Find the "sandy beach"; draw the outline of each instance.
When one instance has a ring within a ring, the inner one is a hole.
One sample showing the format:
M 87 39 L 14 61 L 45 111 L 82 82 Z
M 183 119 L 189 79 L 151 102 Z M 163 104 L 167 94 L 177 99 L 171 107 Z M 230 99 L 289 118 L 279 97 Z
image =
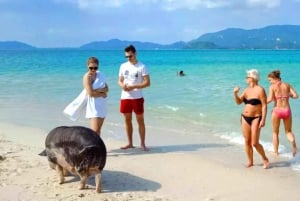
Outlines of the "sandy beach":
M 152 145 L 149 152 L 144 152 L 139 149 L 124 150 L 118 149 L 125 142 L 104 138 L 108 152 L 107 163 L 103 173 L 103 192 L 99 194 L 95 192 L 94 178 L 90 177 L 88 184 L 89 189 L 78 190 L 79 180 L 76 176 L 67 176 L 65 184 L 59 185 L 56 172 L 48 167 L 47 157 L 37 155 L 44 149 L 45 131 L 39 129 L 24 127 L 0 122 L 0 201 L 37 201 L 60 200 L 77 200 L 88 201 L 92 200 L 111 201 L 231 201 L 272 201 L 300 201 L 299 189 L 300 179 L 300 172 L 290 169 L 290 162 L 285 159 L 275 158 L 268 154 L 271 164 L 268 170 L 263 169 L 259 158 L 255 155 L 257 164 L 253 167 L 248 169 L 243 167 L 244 157 L 244 152 L 237 148 L 230 148 L 232 155 L 224 149 L 224 156 L 221 156 L 211 149 L 192 149 L 198 151 L 192 151 L 188 145 L 179 146 L 161 145 Z

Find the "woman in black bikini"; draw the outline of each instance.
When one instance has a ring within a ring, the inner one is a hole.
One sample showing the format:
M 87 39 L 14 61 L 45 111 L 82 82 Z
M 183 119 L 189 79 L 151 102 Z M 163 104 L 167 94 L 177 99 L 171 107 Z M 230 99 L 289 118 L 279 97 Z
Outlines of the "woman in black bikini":
M 265 121 L 267 112 L 267 97 L 264 88 L 258 85 L 259 77 L 259 72 L 255 69 L 247 71 L 246 81 L 248 86 L 239 97 L 238 93 L 241 87 L 235 87 L 233 91 L 234 93 L 235 102 L 239 105 L 244 102 L 245 106 L 243 112 L 241 116 L 241 122 L 242 130 L 245 141 L 245 149 L 248 159 L 248 163 L 245 167 L 250 167 L 254 165 L 253 160 L 253 147 L 255 147 L 256 151 L 260 154 L 263 160 L 263 168 L 268 168 L 269 162 L 268 158 L 266 156 L 263 146 L 259 143 L 260 133 L 261 128 L 265 125 Z

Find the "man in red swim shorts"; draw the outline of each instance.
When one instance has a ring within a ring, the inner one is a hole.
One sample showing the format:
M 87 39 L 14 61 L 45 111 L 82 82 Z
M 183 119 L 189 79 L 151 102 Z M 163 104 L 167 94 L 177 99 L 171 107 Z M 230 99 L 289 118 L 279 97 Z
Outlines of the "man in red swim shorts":
M 125 127 L 127 135 L 128 140 L 128 144 L 120 148 L 123 149 L 134 148 L 132 136 L 133 135 L 132 116 L 132 112 L 135 112 L 141 142 L 141 146 L 142 150 L 147 151 L 148 149 L 145 143 L 145 138 L 146 132 L 144 120 L 144 100 L 143 96 L 142 89 L 150 86 L 150 77 L 147 70 L 146 66 L 142 63 L 137 60 L 135 47 L 132 45 L 130 45 L 125 48 L 125 57 L 129 60 L 126 62 L 121 64 L 119 71 L 119 76 L 118 85 L 122 88 L 120 106 L 120 112 L 123 114 L 125 122 Z

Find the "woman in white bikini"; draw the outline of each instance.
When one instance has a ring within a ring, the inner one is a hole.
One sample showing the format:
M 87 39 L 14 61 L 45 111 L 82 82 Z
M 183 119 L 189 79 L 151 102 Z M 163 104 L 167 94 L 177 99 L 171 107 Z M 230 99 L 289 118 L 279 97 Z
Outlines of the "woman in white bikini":
M 258 84 L 259 78 L 259 72 L 255 69 L 247 71 L 246 81 L 248 86 L 239 97 L 238 93 L 240 89 L 238 86 L 233 89 L 234 94 L 235 102 L 239 105 L 244 102 L 245 106 L 241 116 L 241 122 L 242 130 L 245 142 L 245 150 L 247 155 L 248 161 L 247 167 L 251 167 L 254 165 L 253 158 L 253 146 L 262 158 L 263 162 L 263 168 L 267 169 L 269 165 L 269 161 L 266 155 L 263 146 L 259 143 L 260 133 L 261 128 L 265 125 L 265 122 L 267 110 L 267 97 L 264 88 Z
M 292 146 L 292 153 L 294 157 L 297 152 L 297 148 L 294 135 L 292 131 L 292 115 L 290 106 L 289 102 L 289 98 L 297 99 L 298 95 L 297 93 L 290 84 L 281 81 L 280 72 L 279 70 L 275 70 L 268 74 L 268 79 L 270 83 L 269 91 L 269 95 L 267 101 L 269 103 L 274 101 L 274 106 L 272 112 L 272 116 L 273 142 L 274 152 L 275 156 L 278 156 L 279 138 L 279 134 L 280 120 L 282 119 L 283 121 L 286 135 Z

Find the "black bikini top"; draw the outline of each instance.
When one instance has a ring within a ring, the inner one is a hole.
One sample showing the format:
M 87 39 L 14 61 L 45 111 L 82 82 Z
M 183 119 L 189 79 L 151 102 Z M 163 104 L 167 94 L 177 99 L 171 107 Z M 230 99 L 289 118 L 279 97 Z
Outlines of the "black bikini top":
M 245 104 L 257 105 L 261 104 L 261 101 L 260 100 L 255 98 L 249 99 L 244 98 L 243 101 Z

